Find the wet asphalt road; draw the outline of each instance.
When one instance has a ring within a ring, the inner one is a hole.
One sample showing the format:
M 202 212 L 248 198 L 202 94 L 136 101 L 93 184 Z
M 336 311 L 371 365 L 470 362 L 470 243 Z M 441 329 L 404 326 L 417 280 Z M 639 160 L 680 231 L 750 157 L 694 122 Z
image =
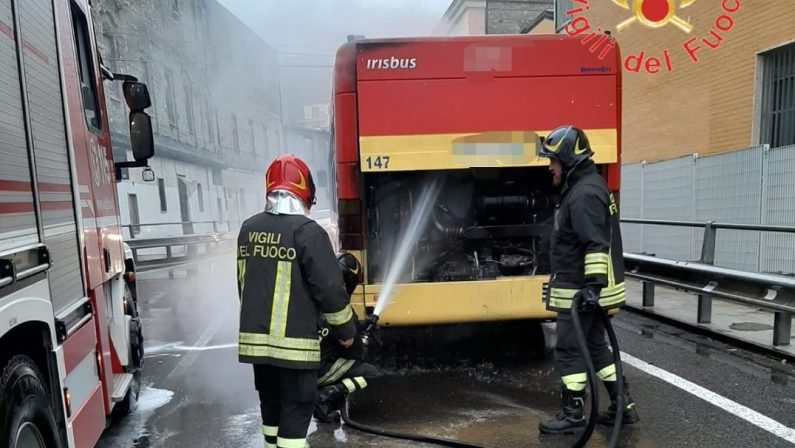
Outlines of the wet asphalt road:
M 235 343 L 237 327 L 237 299 L 231 260 L 222 267 L 206 265 L 191 275 L 178 271 L 172 280 L 166 271 L 141 274 L 139 287 L 147 350 L 143 389 L 136 413 L 118 420 L 105 432 L 99 448 L 168 448 L 262 447 L 259 414 L 251 367 L 237 363 Z M 575 438 L 538 435 L 537 423 L 555 414 L 560 401 L 550 353 L 540 356 L 488 357 L 484 359 L 466 359 L 438 364 L 409 365 L 393 358 L 387 367 L 388 375 L 355 397 L 351 404 L 351 416 L 364 423 L 391 429 L 441 436 L 496 447 L 569 447 Z M 795 436 L 795 372 L 791 366 L 716 342 L 624 311 L 614 322 L 623 352 L 687 380 L 772 419 Z M 620 446 L 665 447 L 792 446 L 789 442 L 735 415 L 739 412 L 702 399 L 633 366 L 624 367 L 642 422 L 623 431 Z M 311 447 L 364 446 L 402 447 L 427 446 L 364 434 L 345 426 L 311 423 L 309 441 Z M 606 446 L 607 429 L 598 427 L 589 447 Z M 547 345 L 554 344 L 554 326 L 547 329 Z M 443 351 L 455 354 L 456 346 L 444 346 Z

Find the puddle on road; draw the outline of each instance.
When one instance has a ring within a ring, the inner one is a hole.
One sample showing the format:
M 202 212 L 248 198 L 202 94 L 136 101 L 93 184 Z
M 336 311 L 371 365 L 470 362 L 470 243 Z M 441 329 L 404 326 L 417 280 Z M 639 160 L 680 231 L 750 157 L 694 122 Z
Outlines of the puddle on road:
M 765 331 L 774 329 L 772 325 L 764 324 L 753 322 L 740 322 L 736 323 L 732 323 L 729 327 L 730 329 L 738 331 Z
M 153 435 L 148 427 L 148 423 L 156 410 L 166 405 L 172 400 L 174 393 L 169 390 L 154 388 L 147 386 L 141 388 L 136 411 L 121 419 L 106 432 L 97 448 L 142 448 L 150 446 L 150 439 Z

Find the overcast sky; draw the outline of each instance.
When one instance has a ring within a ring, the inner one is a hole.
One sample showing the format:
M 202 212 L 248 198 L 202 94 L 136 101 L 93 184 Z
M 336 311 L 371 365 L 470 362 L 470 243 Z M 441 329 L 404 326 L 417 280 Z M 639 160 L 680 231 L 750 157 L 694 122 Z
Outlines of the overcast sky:
M 345 41 L 347 34 L 362 34 L 368 37 L 381 37 L 429 34 L 439 21 L 452 0 L 219 0 L 219 2 L 239 17 L 250 27 L 257 32 L 273 47 L 281 50 L 290 49 L 311 49 L 332 51 Z
M 379 37 L 394 37 L 431 34 L 452 0 L 218 0 L 267 42 L 272 47 L 278 51 L 281 68 L 281 83 L 289 116 L 299 112 L 302 104 L 329 102 L 330 92 L 333 55 L 349 34 L 363 35 L 368 38 Z

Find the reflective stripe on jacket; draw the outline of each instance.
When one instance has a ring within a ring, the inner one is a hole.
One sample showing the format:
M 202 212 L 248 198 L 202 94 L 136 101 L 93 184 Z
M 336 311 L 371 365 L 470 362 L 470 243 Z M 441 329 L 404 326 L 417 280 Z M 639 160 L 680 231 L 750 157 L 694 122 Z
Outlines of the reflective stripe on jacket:
M 320 365 L 319 314 L 323 314 L 338 339 L 348 339 L 355 334 L 353 315 L 340 270 L 328 236 L 318 224 L 303 215 L 274 215 L 263 212 L 250 218 L 243 223 L 238 237 L 237 258 L 237 278 L 241 310 L 239 340 L 239 361 L 247 363 L 264 364 L 297 369 L 317 369 Z
M 588 284 L 601 289 L 599 303 L 605 310 L 621 306 L 626 300 L 623 257 L 618 208 L 614 195 L 610 193 L 604 180 L 591 161 L 577 169 L 570 175 L 559 206 L 555 214 L 555 227 L 552 235 L 550 260 L 552 273 L 546 308 L 557 311 L 570 311 L 576 293 Z

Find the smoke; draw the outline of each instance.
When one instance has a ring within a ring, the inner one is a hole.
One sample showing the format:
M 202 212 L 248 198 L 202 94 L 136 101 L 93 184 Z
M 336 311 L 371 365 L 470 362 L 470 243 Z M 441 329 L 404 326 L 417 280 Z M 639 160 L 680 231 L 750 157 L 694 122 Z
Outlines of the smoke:
M 218 0 L 278 51 L 282 86 L 285 97 L 285 114 L 292 120 L 301 119 L 304 104 L 328 103 L 331 95 L 331 78 L 334 55 L 338 47 L 345 42 L 348 35 L 361 35 L 367 38 L 430 35 L 452 0 L 309 0 L 291 1 L 269 0 Z

